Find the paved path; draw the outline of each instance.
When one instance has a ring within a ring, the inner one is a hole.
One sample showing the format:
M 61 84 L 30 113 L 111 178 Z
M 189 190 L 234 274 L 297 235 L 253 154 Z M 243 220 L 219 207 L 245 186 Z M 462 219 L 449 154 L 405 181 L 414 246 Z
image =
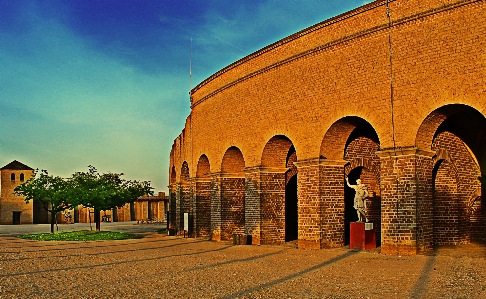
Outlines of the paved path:
M 15 237 L 15 232 L 2 229 L 0 237 L 0 298 L 486 298 L 486 246 L 480 244 L 454 247 L 444 247 L 429 255 L 411 256 L 392 256 L 382 255 L 377 251 L 356 252 L 343 248 L 320 250 L 299 250 L 290 245 L 282 246 L 234 246 L 227 242 L 210 242 L 205 240 L 166 236 L 152 232 L 157 225 L 138 225 L 134 223 L 121 223 L 111 225 L 107 224 L 102 229 L 123 230 L 144 233 L 144 238 L 131 240 L 87 242 L 49 242 L 22 240 Z M 69 225 L 74 228 L 83 226 Z
M 126 232 L 131 232 L 135 233 L 140 232 L 155 232 L 159 229 L 166 228 L 166 223 L 143 224 L 139 224 L 135 221 L 131 221 L 129 222 L 101 222 L 101 230 L 119 231 Z M 0 236 L 5 235 L 9 235 L 14 236 L 22 234 L 37 233 L 50 233 L 50 224 L 24 224 L 22 225 L 0 225 Z M 90 230 L 90 223 L 76 223 L 74 224 L 58 224 L 57 229 L 58 232 L 69 231 Z M 95 230 L 95 224 L 91 224 L 92 229 Z

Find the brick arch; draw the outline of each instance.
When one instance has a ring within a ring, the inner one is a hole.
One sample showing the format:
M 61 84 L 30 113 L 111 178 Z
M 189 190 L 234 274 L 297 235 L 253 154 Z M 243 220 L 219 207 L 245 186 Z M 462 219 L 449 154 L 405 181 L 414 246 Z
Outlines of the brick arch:
M 350 142 L 357 137 L 352 134 L 367 135 L 370 139 L 375 140 L 378 145 L 379 143 L 379 138 L 375 130 L 371 125 L 371 124 L 364 119 L 356 116 L 346 116 L 333 123 L 324 136 L 321 145 L 320 152 L 320 156 L 332 160 L 342 160 L 344 157 L 346 148 L 347 148 Z M 363 128 L 365 131 L 369 131 L 369 133 L 364 134 L 360 132 Z
M 375 160 L 371 158 L 367 157 L 354 157 L 345 167 L 345 175 L 348 176 L 351 171 L 356 168 L 361 167 L 371 173 L 379 180 L 380 176 L 380 167 L 379 163 Z
M 181 174 L 180 181 L 183 182 L 188 182 L 190 178 L 190 175 L 188 163 L 185 160 L 182 164 L 181 169 Z
M 434 149 L 434 143 L 438 135 L 444 132 L 450 132 L 462 140 L 477 160 L 483 176 L 486 174 L 486 142 L 483 141 L 486 139 L 486 116 L 474 108 L 470 106 L 462 104 L 449 104 L 441 107 L 431 112 L 424 120 L 418 130 L 416 136 L 416 147 L 426 149 Z
M 458 113 L 475 110 L 475 109 L 469 106 L 462 104 L 450 104 L 438 108 L 431 112 L 422 122 L 417 132 L 415 142 L 416 147 L 423 149 L 431 149 L 433 141 L 437 133 L 439 126 L 444 123 L 444 121 L 453 115 Z
M 221 172 L 224 173 L 242 173 L 244 168 L 245 168 L 245 161 L 243 155 L 241 151 L 238 147 L 234 146 L 228 148 L 223 157 L 221 165 Z
M 278 167 L 283 168 L 287 167 L 287 163 L 288 159 L 289 151 L 293 145 L 289 138 L 283 135 L 276 135 L 271 138 L 266 144 L 263 150 L 261 161 L 261 165 L 264 167 Z
M 210 174 L 210 165 L 209 160 L 205 154 L 204 154 L 202 155 L 201 155 L 198 161 L 196 172 L 196 177 L 199 178 L 208 178 Z
M 471 148 L 467 144 L 468 137 L 463 138 L 452 132 L 454 128 L 449 127 L 446 123 L 438 128 L 438 132 L 434 138 L 432 148 L 436 153 L 433 160 L 434 164 L 432 175 L 432 181 L 437 192 L 433 193 L 434 204 L 438 205 L 438 211 L 443 210 L 451 215 L 451 226 L 450 230 L 455 232 L 450 238 L 446 236 L 445 232 L 446 228 L 445 220 L 440 220 L 440 212 L 435 212 L 434 221 L 438 222 L 437 227 L 438 235 L 433 237 L 436 244 L 450 244 L 467 243 L 471 240 L 479 240 L 484 238 L 486 225 L 486 216 L 480 212 L 483 208 L 484 202 L 477 199 L 481 197 L 481 183 L 478 179 L 481 175 L 480 162 Z M 455 226 L 457 220 L 459 221 L 459 225 Z M 454 209 L 455 213 L 451 213 Z

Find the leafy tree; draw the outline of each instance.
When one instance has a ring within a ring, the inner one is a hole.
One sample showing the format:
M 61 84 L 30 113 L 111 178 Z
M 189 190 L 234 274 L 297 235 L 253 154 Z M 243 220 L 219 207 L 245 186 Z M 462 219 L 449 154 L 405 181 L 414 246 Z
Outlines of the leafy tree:
M 65 210 L 71 208 L 70 199 L 72 194 L 71 193 L 72 189 L 69 187 L 70 183 L 61 177 L 49 175 L 47 170 L 42 170 L 40 171 L 37 169 L 32 177 L 28 180 L 14 189 L 14 194 L 24 197 L 27 204 L 31 199 L 42 203 L 44 209 L 50 213 L 51 219 L 51 233 L 54 233 L 54 226 L 56 215 L 57 213 Z
M 77 172 L 69 179 L 72 184 L 73 191 L 76 195 L 74 204 L 80 204 L 86 207 L 94 208 L 94 213 L 96 226 L 96 230 L 100 231 L 100 212 L 103 210 L 108 210 L 116 208 L 123 207 L 126 203 L 130 203 L 134 201 L 139 197 L 148 194 L 153 195 L 152 188 L 149 181 L 133 181 L 122 179 L 123 173 L 99 173 L 95 167 L 90 165 L 87 172 Z

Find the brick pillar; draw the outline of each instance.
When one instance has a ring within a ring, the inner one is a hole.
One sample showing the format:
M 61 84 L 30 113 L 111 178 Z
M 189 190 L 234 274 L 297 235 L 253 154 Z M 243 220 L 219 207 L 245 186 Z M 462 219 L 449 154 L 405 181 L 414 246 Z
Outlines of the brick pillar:
M 210 234 L 211 240 L 216 241 L 221 241 L 221 180 L 220 182 L 221 177 L 221 173 L 211 173 L 210 192 Z
M 432 250 L 433 242 L 433 210 L 432 183 L 433 157 L 435 152 L 423 150 L 413 147 L 402 149 L 378 151 L 377 154 L 380 158 L 381 166 L 380 171 L 382 203 L 382 225 L 381 252 L 385 254 L 416 254 Z
M 285 189 L 286 181 L 285 172 L 289 169 L 285 168 L 262 168 L 260 174 L 260 189 L 261 233 L 261 244 L 280 244 L 285 243 Z
M 345 226 L 345 219 L 344 215 L 345 207 L 345 171 L 344 166 L 349 162 L 342 160 L 321 160 L 319 172 L 320 176 L 320 190 L 322 214 L 321 218 L 322 232 L 321 248 L 327 248 L 340 247 L 344 245 Z
M 175 184 L 168 185 L 169 189 L 169 211 L 170 215 L 169 224 L 169 229 L 171 229 L 176 230 L 177 226 L 177 212 L 176 214 L 177 206 L 177 188 Z M 136 220 L 136 216 L 134 212 L 133 213 L 135 217 L 135 218 L 131 220 Z
M 261 219 L 260 196 L 260 167 L 254 167 L 252 168 L 246 168 L 245 171 L 245 234 L 252 236 L 252 245 L 261 245 Z
M 196 237 L 203 237 L 210 236 L 211 224 L 211 178 L 195 178 L 194 181 L 195 192 L 193 193 L 194 199 L 193 198 L 194 206 L 194 228 Z
M 176 213 L 177 213 L 176 218 L 179 236 L 184 234 L 184 213 L 189 213 L 191 216 L 191 186 L 190 182 L 182 182 L 178 184 L 177 192 Z
M 234 234 L 244 234 L 245 211 L 244 209 L 245 201 L 244 203 L 245 189 L 245 177 L 239 174 L 226 173 L 221 175 L 220 179 L 221 211 L 221 240 L 232 240 Z
M 298 248 L 304 248 L 319 249 L 327 247 L 336 247 L 344 245 L 344 165 L 349 162 L 341 160 L 330 160 L 316 158 L 302 161 L 294 162 L 298 169 L 298 203 L 299 209 L 298 219 L 299 231 Z

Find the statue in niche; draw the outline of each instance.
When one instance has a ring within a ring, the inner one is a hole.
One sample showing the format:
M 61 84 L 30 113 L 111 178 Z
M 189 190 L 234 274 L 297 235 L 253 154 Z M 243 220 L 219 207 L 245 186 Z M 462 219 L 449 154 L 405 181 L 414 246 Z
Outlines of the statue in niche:
M 358 217 L 358 222 L 363 222 L 364 218 L 364 222 L 368 222 L 368 220 L 366 216 L 366 209 L 367 211 L 366 203 L 366 199 L 369 195 L 367 188 L 365 185 L 361 184 L 361 180 L 359 179 L 356 180 L 357 185 L 350 185 L 348 178 L 347 176 L 346 179 L 347 185 L 355 190 L 354 205 L 353 207 L 356 209 Z

